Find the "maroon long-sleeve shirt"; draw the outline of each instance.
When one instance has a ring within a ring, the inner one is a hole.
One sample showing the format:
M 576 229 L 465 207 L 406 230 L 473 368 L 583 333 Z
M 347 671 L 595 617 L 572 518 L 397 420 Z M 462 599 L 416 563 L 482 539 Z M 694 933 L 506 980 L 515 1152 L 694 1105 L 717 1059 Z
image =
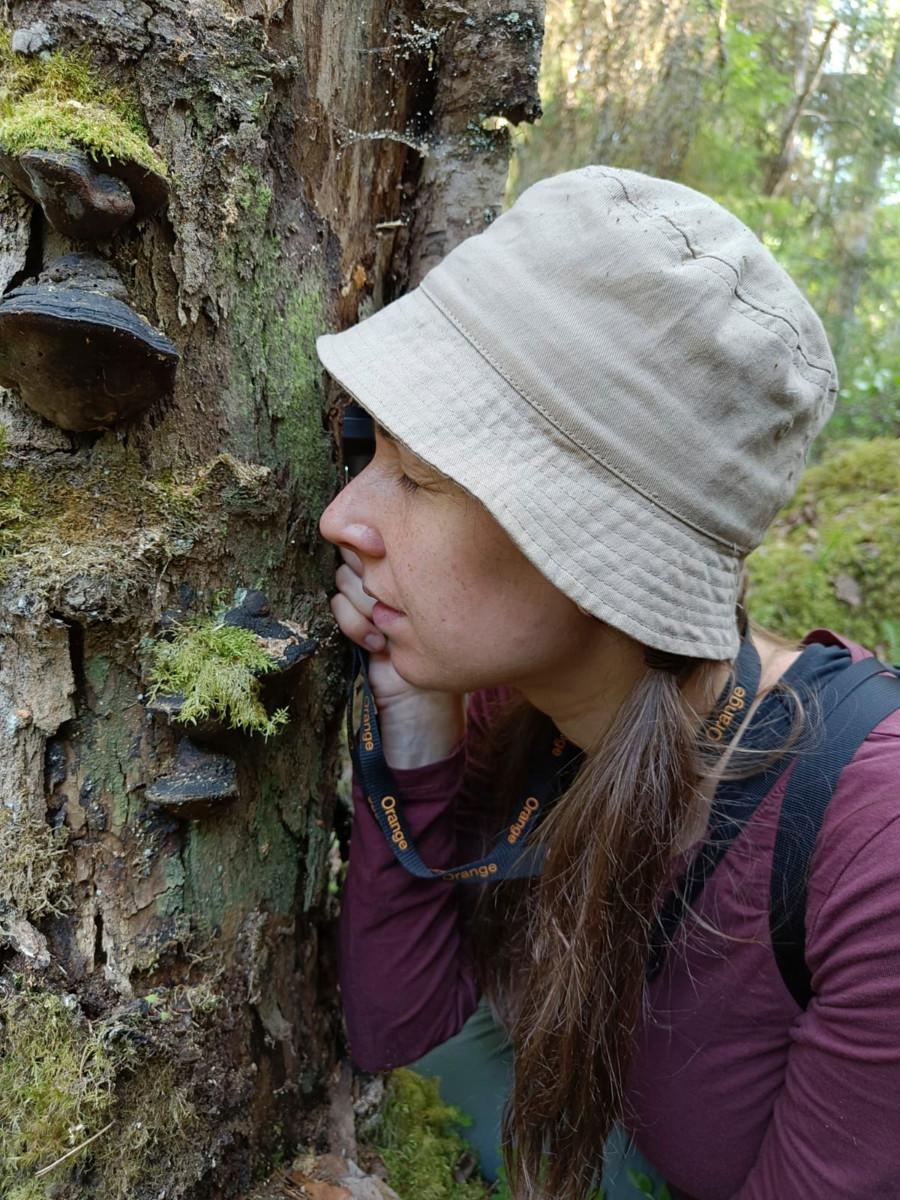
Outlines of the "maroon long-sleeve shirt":
M 700 1200 L 900 1200 L 900 714 L 894 713 L 872 732 L 842 774 L 815 848 L 808 891 L 806 955 L 816 995 L 802 1013 L 781 981 L 769 940 L 769 886 L 773 845 L 786 776 L 778 780 L 711 877 L 649 990 L 649 1013 L 639 1032 L 627 1095 L 627 1125 L 643 1155 L 677 1188 Z M 341 915 L 341 979 L 344 1009 L 353 1057 L 362 1068 L 379 1071 L 409 1062 L 458 1032 L 478 1003 L 478 987 L 463 947 L 457 885 L 418 880 L 397 864 L 357 784 L 351 855 Z M 477 814 L 487 781 L 474 750 L 503 690 L 476 694 L 469 701 L 467 738 L 447 759 L 418 769 L 394 771 L 415 842 L 428 866 L 449 867 L 478 855 Z M 806 641 L 847 647 L 854 661 L 868 652 L 828 631 L 817 630 Z

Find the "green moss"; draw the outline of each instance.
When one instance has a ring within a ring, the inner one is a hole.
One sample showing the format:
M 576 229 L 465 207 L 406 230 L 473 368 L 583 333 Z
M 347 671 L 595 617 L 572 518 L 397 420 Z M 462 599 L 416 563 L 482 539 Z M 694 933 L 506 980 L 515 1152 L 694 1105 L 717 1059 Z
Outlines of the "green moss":
M 183 1153 L 195 1136 L 198 1120 L 173 1061 L 147 1048 L 148 1038 L 130 1036 L 128 1023 L 88 1022 L 75 1000 L 26 986 L 15 986 L 10 976 L 0 980 L 0 1194 L 7 1200 L 45 1200 L 90 1169 L 98 1180 L 95 1194 L 117 1200 L 134 1197 L 136 1186 L 158 1189 L 171 1180 L 178 1153 Z M 162 1022 L 162 1004 L 145 1019 L 146 1024 Z M 36 1172 L 55 1164 L 43 1177 Z M 78 1152 L 58 1162 L 74 1148 Z
M 92 66 L 85 52 L 73 53 L 55 52 L 46 59 L 16 55 L 11 52 L 9 32 L 4 32 L 0 38 L 0 144 L 8 153 L 17 154 L 29 149 L 62 150 L 78 147 L 94 158 L 136 161 L 155 171 L 166 174 L 165 163 L 147 141 L 147 133 L 137 104 L 133 97 L 103 80 Z
M 266 738 L 279 732 L 288 721 L 287 709 L 278 709 L 270 717 L 259 698 L 260 676 L 278 668 L 253 631 L 206 619 L 178 626 L 170 640 L 160 639 L 152 643 L 149 676 L 152 699 L 161 693 L 181 693 L 185 699 L 178 718 L 183 723 L 194 723 L 205 718 L 215 718 L 231 728 L 260 733 Z
M 753 617 L 762 624 L 790 638 L 800 638 L 813 627 L 830 627 L 892 659 L 900 656 L 900 574 L 897 570 L 897 548 L 900 543 L 900 440 L 878 439 L 868 442 L 840 442 L 830 449 L 829 456 L 804 474 L 795 499 L 782 511 L 762 546 L 747 560 L 750 578 L 749 603 Z
M 0 861 L 3 865 L 0 871 L 0 903 L 11 905 L 22 917 L 38 919 L 59 911 L 64 901 L 65 877 L 65 832 L 51 829 L 45 821 L 30 816 L 24 809 L 18 813 L 0 804 Z
M 36 593 L 49 595 L 76 579 L 101 578 L 111 602 L 126 604 L 147 572 L 144 554 L 157 544 L 169 556 L 190 546 L 200 512 L 197 480 L 148 479 L 137 450 L 120 445 L 112 434 L 94 447 L 90 462 L 26 462 L 9 458 L 0 465 L 0 582 L 13 577 Z
M 424 1078 L 411 1070 L 401 1069 L 392 1073 L 388 1081 L 385 1105 L 376 1138 L 378 1151 L 388 1171 L 388 1181 L 403 1200 L 485 1200 L 487 1186 L 477 1178 L 458 1183 L 452 1172 L 462 1156 L 471 1151 L 460 1135 L 459 1128 L 472 1122 L 456 1108 L 444 1104 L 440 1097 L 437 1080 Z
M 254 168 L 247 168 L 236 178 L 233 196 L 233 228 L 219 258 L 218 269 L 229 297 L 232 343 L 230 380 L 223 397 L 230 432 L 240 453 L 251 453 L 269 465 L 287 468 L 293 493 L 306 518 L 301 528 L 308 536 L 314 532 L 319 513 L 334 493 L 335 477 L 330 444 L 323 426 L 324 398 L 321 383 L 321 370 L 315 351 L 315 338 L 327 328 L 324 277 L 318 260 L 309 260 L 300 278 L 282 252 L 281 242 L 268 228 L 273 193 Z M 268 415 L 267 428 L 255 424 L 259 413 Z
M 0 1194 L 14 1198 L 44 1195 L 44 1186 L 37 1190 L 33 1174 L 100 1130 L 107 1123 L 115 1076 L 119 1066 L 98 1035 L 54 994 L 29 990 L 0 993 L 0 1182 Z M 68 1175 L 73 1167 L 61 1168 L 48 1184 Z M 116 1055 L 128 1054 L 129 1049 L 123 1045 Z

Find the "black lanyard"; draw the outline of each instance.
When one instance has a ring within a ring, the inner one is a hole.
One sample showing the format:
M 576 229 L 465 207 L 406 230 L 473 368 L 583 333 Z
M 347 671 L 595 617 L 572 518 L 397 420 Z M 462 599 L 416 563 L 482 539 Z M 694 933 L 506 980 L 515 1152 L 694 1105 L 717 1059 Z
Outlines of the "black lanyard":
M 359 730 L 354 738 L 352 727 L 353 686 L 348 705 L 348 733 L 354 763 L 361 778 L 369 806 L 400 864 L 417 878 L 458 882 L 475 882 L 536 876 L 542 873 L 545 847 L 525 844 L 536 827 L 543 812 L 571 783 L 583 758 L 582 751 L 562 735 L 549 720 L 531 756 L 523 799 L 514 817 L 492 850 L 482 858 L 446 870 L 426 867 L 416 849 L 391 770 L 384 759 L 374 699 L 368 678 L 366 654 L 356 649 L 354 678 L 362 678 L 362 714 Z M 705 727 L 709 737 L 723 748 L 732 739 L 758 689 L 761 664 L 748 635 L 743 641 L 734 669 L 734 683 L 723 693 Z

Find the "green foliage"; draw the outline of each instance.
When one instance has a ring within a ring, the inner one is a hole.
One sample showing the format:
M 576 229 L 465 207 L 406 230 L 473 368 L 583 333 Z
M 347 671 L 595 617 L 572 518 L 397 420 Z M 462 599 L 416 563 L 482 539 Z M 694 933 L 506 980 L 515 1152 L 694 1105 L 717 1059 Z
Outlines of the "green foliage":
M 652 1179 L 644 1173 L 632 1170 L 628 1170 L 628 1176 L 629 1180 L 642 1196 L 650 1200 L 671 1200 L 671 1194 L 667 1185 L 663 1183 L 656 1187 Z
M 896 567 L 900 533 L 900 441 L 893 439 L 834 443 L 824 460 L 806 471 L 794 500 L 782 511 L 761 547 L 748 558 L 750 611 L 757 621 L 787 637 L 800 638 L 813 627 L 831 627 L 893 661 L 900 657 L 900 577 Z
M 166 169 L 163 159 L 148 145 L 146 129 L 137 104 L 131 96 L 101 79 L 85 53 L 54 52 L 47 59 L 17 55 L 11 51 L 9 32 L 0 33 L 0 144 L 7 153 L 16 154 L 28 149 L 65 150 L 77 146 L 93 157 L 136 161 L 164 175 Z
M 377 1149 L 387 1168 L 389 1182 L 403 1200 L 484 1200 L 486 1189 L 484 1183 L 472 1179 L 458 1183 L 453 1176 L 454 1167 L 469 1148 L 460 1135 L 459 1127 L 471 1123 L 458 1109 L 444 1104 L 440 1097 L 437 1080 L 425 1078 L 406 1068 L 392 1072 L 388 1082 L 385 1106 L 377 1136 Z
M 287 709 L 278 709 L 270 717 L 259 698 L 260 676 L 276 669 L 276 663 L 253 632 L 244 628 L 223 625 L 213 618 L 184 624 L 176 628 L 171 639 L 162 638 L 152 643 L 149 677 L 152 699 L 160 693 L 181 693 L 185 699 L 178 718 L 181 722 L 194 723 L 205 718 L 216 718 L 231 728 L 260 733 L 267 738 L 279 732 L 289 721 Z
M 652 0 L 549 0 L 540 82 L 544 116 L 534 127 L 520 126 L 513 135 L 515 153 L 510 176 L 510 196 L 541 177 L 595 161 L 670 177 L 712 195 L 742 218 L 761 238 L 810 299 L 822 319 L 835 354 L 841 385 L 836 411 L 820 440 L 900 435 L 900 345 L 895 318 L 900 305 L 900 279 L 895 266 L 900 254 L 900 141 L 894 116 L 900 97 L 900 13 L 885 0 L 834 0 L 810 6 L 807 0 L 729 0 L 729 4 Z

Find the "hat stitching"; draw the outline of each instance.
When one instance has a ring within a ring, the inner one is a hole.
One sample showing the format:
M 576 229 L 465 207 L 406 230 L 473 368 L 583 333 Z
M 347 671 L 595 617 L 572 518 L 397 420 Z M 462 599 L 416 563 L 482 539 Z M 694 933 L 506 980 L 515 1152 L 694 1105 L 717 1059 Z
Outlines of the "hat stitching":
M 609 598 L 610 593 L 615 598 L 631 599 L 627 589 L 615 589 L 611 584 L 598 581 L 600 587 L 606 594 L 598 596 L 596 592 L 589 592 L 583 581 L 574 575 L 548 552 L 547 557 L 559 573 L 574 583 L 587 599 L 595 603 L 599 601 L 610 609 L 620 619 L 625 619 L 656 638 L 663 636 L 672 641 L 676 641 L 696 651 L 696 644 L 686 639 L 662 635 L 631 612 L 627 613 L 618 608 L 616 603 Z M 511 511 L 501 501 L 500 505 L 510 520 L 527 538 L 527 532 L 515 513 Z M 655 614 L 671 620 L 671 609 L 667 611 L 646 604 L 646 590 L 642 589 L 638 596 Z M 711 645 L 720 645 L 712 640 L 710 635 L 716 628 L 705 624 L 697 627 L 699 634 Z M 703 619 L 706 614 L 679 603 L 679 613 L 692 613 Z M 617 582 L 623 582 L 620 575 Z M 635 584 L 633 588 L 637 589 L 640 585 Z
M 660 548 L 661 537 L 647 537 L 640 525 L 636 524 L 634 511 L 628 511 L 628 506 L 640 507 L 639 502 L 633 499 L 626 485 L 620 485 L 626 489 L 618 495 L 606 500 L 606 508 L 614 514 L 621 513 L 630 526 L 628 535 L 620 533 L 610 525 L 605 526 L 603 534 L 631 549 L 637 544 L 651 547 L 661 563 L 707 587 L 720 586 L 711 580 L 710 573 L 714 571 L 727 579 L 731 579 L 731 572 L 727 567 L 710 565 L 704 572 L 695 570 L 696 559 L 688 557 L 688 567 L 677 558 L 667 557 L 668 546 Z M 575 504 L 584 504 L 583 495 L 571 488 L 570 481 L 564 472 L 556 472 L 553 481 Z M 682 550 L 674 546 L 676 555 L 690 556 L 691 552 L 701 550 L 689 535 L 672 530 L 673 535 L 683 537 L 687 543 Z M 497 495 L 497 502 L 506 505 L 499 493 L 491 492 L 492 497 Z M 542 520 L 538 515 L 538 521 L 542 524 Z M 696 613 L 702 610 L 693 609 Z
M 710 584 L 708 567 L 704 574 L 688 569 L 680 562 L 668 557 L 659 547 L 659 539 L 644 539 L 639 525 L 635 526 L 635 516 L 633 510 L 628 512 L 628 506 L 639 506 L 639 502 L 631 496 L 634 491 L 626 482 L 619 480 L 615 473 L 609 472 L 610 477 L 623 489 L 618 496 L 607 502 L 608 507 L 615 512 L 622 512 L 632 529 L 627 537 L 608 527 L 607 531 L 613 539 L 621 543 L 627 548 L 633 548 L 635 544 L 641 545 L 648 544 L 660 560 L 665 565 L 686 575 L 706 587 L 715 586 Z M 453 365 L 453 356 L 443 348 L 438 340 L 430 340 L 427 348 L 441 364 Z M 558 472 L 555 476 L 559 485 L 568 497 L 577 503 L 583 503 L 583 497 L 570 489 L 569 480 L 564 472 Z M 696 542 L 688 533 L 669 528 L 672 536 L 684 538 L 687 543 L 686 548 L 679 553 L 688 554 L 699 549 Z M 660 505 L 651 500 L 656 508 L 678 526 L 685 524 Z M 383 377 L 375 364 L 369 368 L 378 379 Z M 395 425 L 391 432 L 396 432 L 401 441 L 405 441 L 400 431 L 402 427 Z M 728 576 L 727 568 L 710 568 L 719 571 Z M 506 387 L 513 386 L 498 372 Z M 466 488 L 474 495 L 479 498 L 474 488 Z M 421 449 L 416 450 L 410 445 L 414 452 L 421 455 Z M 690 609 L 699 615 L 702 610 Z M 362 326 L 358 326 L 358 330 L 362 331 Z
M 709 589 L 728 588 L 726 583 L 713 583 L 709 578 L 705 578 L 670 559 L 664 557 L 660 548 L 660 538 L 649 537 L 638 526 L 629 538 L 608 527 L 604 531 L 604 536 L 609 535 L 614 539 L 633 549 L 636 544 L 649 549 L 665 564 L 689 579 L 695 579 Z M 602 561 L 604 556 L 611 567 L 621 562 L 621 555 L 616 553 L 609 545 L 605 545 L 597 539 L 593 549 L 597 559 Z M 626 596 L 632 590 L 637 598 L 645 598 L 647 594 L 646 588 L 632 582 L 622 575 L 617 575 L 617 583 L 626 585 L 617 589 Z M 683 599 L 679 604 L 679 610 L 708 620 L 708 613 L 702 608 L 694 607 L 700 597 L 692 596 L 692 604 Z M 525 496 L 523 507 L 528 509 L 533 519 L 541 526 L 545 533 L 551 534 L 546 525 L 542 510 L 533 509 Z M 558 562 L 549 548 L 545 548 L 544 552 L 549 560 L 568 573 L 568 569 Z M 495 502 L 507 512 L 511 511 L 501 496 Z M 570 490 L 563 487 L 570 499 L 577 500 Z M 713 611 L 718 607 L 718 602 L 710 602 L 710 606 Z M 688 563 L 692 566 L 696 565 L 695 561 L 688 558 Z M 663 610 L 655 609 L 660 615 L 664 615 Z M 653 604 L 646 605 L 653 609 Z M 726 575 L 726 579 L 734 577 Z
M 612 476 L 622 489 L 619 495 L 607 500 L 607 508 L 614 513 L 621 513 L 631 528 L 628 535 L 622 534 L 607 524 L 603 535 L 631 550 L 637 545 L 650 546 L 660 562 L 707 588 L 723 586 L 709 578 L 712 571 L 729 580 L 733 573 L 726 567 L 710 565 L 703 573 L 695 569 L 697 561 L 690 553 L 699 551 L 700 547 L 688 534 L 670 530 L 673 535 L 684 538 L 687 544 L 682 551 L 676 549 L 677 559 L 668 557 L 666 552 L 670 547 L 660 548 L 660 538 L 644 536 L 639 524 L 635 527 L 633 508 L 639 506 L 639 502 L 631 496 L 632 490 Z M 569 500 L 583 504 L 583 495 L 573 490 L 564 472 L 554 473 L 554 485 L 559 486 Z M 498 505 L 506 511 L 511 511 L 502 494 L 488 489 L 487 494 L 491 496 L 491 503 Z M 542 514 L 534 512 L 535 520 L 548 534 L 548 542 L 552 537 L 553 530 L 547 531 Z M 613 564 L 621 559 L 611 548 L 608 553 L 609 562 Z M 481 499 L 477 492 L 463 484 L 476 498 Z M 701 614 L 702 610 L 685 606 L 690 611 Z M 553 557 L 549 550 L 543 550 L 553 562 Z M 687 563 L 681 560 L 682 555 L 687 558 Z
M 675 512 L 604 461 L 575 435 L 547 412 L 542 405 L 520 386 L 513 382 L 502 368 L 495 363 L 476 337 L 428 291 L 424 279 L 417 288 L 458 330 L 486 361 L 516 392 L 519 396 L 544 417 L 544 419 L 600 466 L 633 490 L 656 504 L 676 520 L 702 534 L 717 544 L 739 553 L 747 553 L 750 548 L 717 535 Z
M 559 576 L 568 581 L 572 590 L 583 601 L 612 614 L 622 628 L 640 638 L 648 635 L 656 642 L 664 640 L 668 648 L 696 656 L 699 645 L 711 657 L 732 657 L 729 644 L 714 637 L 716 629 L 721 630 L 709 615 L 684 603 L 684 597 L 679 597 L 678 610 L 680 618 L 686 613 L 696 614 L 701 623 L 689 625 L 688 633 L 694 637 L 685 638 L 655 630 L 638 617 L 631 615 L 619 607 L 619 600 L 627 601 L 634 596 L 645 611 L 649 610 L 667 623 L 673 623 L 672 607 L 664 608 L 648 602 L 648 589 L 636 582 L 626 581 L 621 575 L 617 575 L 618 589 L 602 579 L 594 578 L 588 584 L 583 577 L 575 576 L 541 544 L 536 545 L 534 535 L 502 499 L 498 498 L 495 503 L 503 511 L 510 526 L 517 531 L 522 543 L 541 552 Z M 533 519 L 547 540 L 552 540 L 553 530 L 548 534 L 542 514 L 535 514 L 526 504 Z M 705 581 L 706 589 L 721 593 L 733 590 Z M 345 377 L 340 381 L 346 389 L 359 399 L 351 383 Z M 634 536 L 629 543 L 632 547 L 637 542 L 649 545 L 648 539 Z M 628 486 L 622 482 L 624 490 L 619 498 L 629 503 Z M 722 603 L 710 600 L 713 613 Z M 634 564 L 637 571 L 643 571 L 639 564 Z M 618 561 L 611 552 L 610 561 Z M 576 498 L 566 489 L 569 498 Z M 652 582 L 654 577 L 648 574 L 647 578 Z M 659 543 L 652 543 L 655 551 Z
M 627 203 L 649 220 L 657 219 L 666 223 L 682 239 L 692 258 L 698 266 L 721 278 L 719 274 L 701 260 L 708 258 L 721 263 L 732 271 L 738 281 L 741 277 L 733 264 L 720 257 L 693 245 L 686 231 L 680 227 L 665 213 L 657 209 L 650 209 L 634 200 L 621 179 L 598 168 L 594 173 L 618 185 Z M 829 380 L 833 373 L 830 368 L 812 360 L 800 343 L 800 332 L 786 314 L 770 303 L 766 304 L 755 297 L 746 289 L 739 290 L 737 286 L 730 288 L 732 295 L 753 311 L 780 320 L 794 333 L 797 339 L 793 344 L 774 329 L 763 323 L 755 322 L 775 335 L 811 369 L 825 373 Z M 798 365 L 797 370 L 809 383 L 821 386 L 818 382 L 805 375 Z M 752 321 L 756 319 L 741 309 L 737 311 Z M 671 238 L 664 229 L 659 229 L 661 233 Z
M 614 472 L 608 472 L 614 482 L 622 489 L 617 497 L 608 502 L 608 507 L 616 511 L 624 511 L 630 525 L 634 523 L 634 513 L 626 511 L 629 505 L 640 508 L 640 503 L 631 495 L 635 491 L 625 481 L 619 480 Z M 669 527 L 672 536 L 684 538 L 686 543 L 685 553 L 698 549 L 696 540 L 689 534 L 678 529 L 685 524 L 653 499 L 644 497 L 662 514 L 675 524 L 675 528 Z M 449 350 L 445 350 L 439 340 L 433 339 L 426 343 L 425 354 L 430 353 L 443 365 L 454 366 L 454 356 Z M 583 495 L 572 491 L 569 486 L 570 480 L 564 471 L 556 472 L 560 485 L 570 499 L 578 503 L 583 503 Z M 629 547 L 640 541 L 640 534 L 632 534 L 627 537 L 610 529 L 611 535 Z M 681 564 L 660 554 L 660 560 L 674 569 L 684 571 Z M 700 583 L 708 584 L 708 577 L 688 571 L 686 573 L 696 578 Z M 514 387 L 500 372 L 497 372 L 506 387 Z M 378 366 L 369 368 L 378 374 Z M 533 431 L 533 435 L 540 436 L 538 429 Z M 728 574 L 727 569 L 722 569 L 724 574 Z M 420 453 L 411 446 L 414 453 Z M 657 541 L 653 541 L 654 551 Z

